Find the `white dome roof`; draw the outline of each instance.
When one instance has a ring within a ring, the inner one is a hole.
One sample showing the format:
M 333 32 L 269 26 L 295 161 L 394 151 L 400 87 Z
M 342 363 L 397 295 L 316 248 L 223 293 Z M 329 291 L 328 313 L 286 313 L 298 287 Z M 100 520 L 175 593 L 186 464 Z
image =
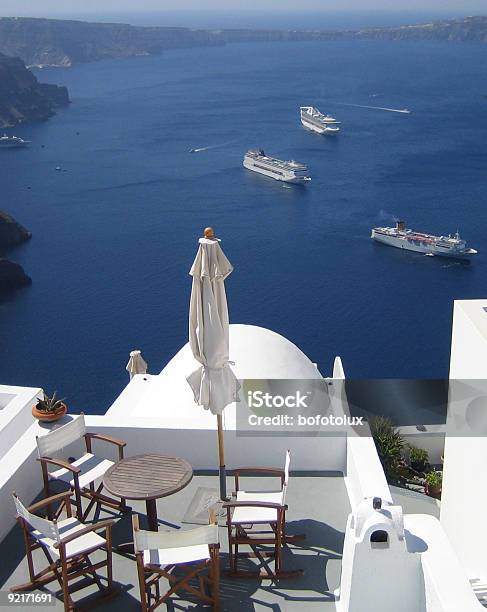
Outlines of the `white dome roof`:
M 298 347 L 282 336 L 270 330 L 256 326 L 236 324 L 230 326 L 230 360 L 236 363 L 232 367 L 238 379 L 298 379 L 323 378 L 316 367 Z M 171 360 L 159 374 L 151 379 L 147 391 L 131 409 L 131 415 L 143 418 L 163 418 L 168 427 L 187 427 L 190 421 L 193 428 L 214 428 L 215 416 L 195 404 L 193 394 L 185 378 L 200 366 L 193 356 L 188 342 Z M 224 413 L 227 427 L 231 427 L 235 420 L 235 404 L 227 406 Z
M 232 368 L 237 378 L 242 379 L 258 378 L 285 379 L 322 378 L 314 365 L 298 347 L 282 336 L 268 329 L 251 325 L 235 324 L 230 326 L 230 348 L 229 352 L 230 360 L 235 363 Z M 192 353 L 188 342 L 162 370 L 161 374 L 184 378 L 199 366 Z

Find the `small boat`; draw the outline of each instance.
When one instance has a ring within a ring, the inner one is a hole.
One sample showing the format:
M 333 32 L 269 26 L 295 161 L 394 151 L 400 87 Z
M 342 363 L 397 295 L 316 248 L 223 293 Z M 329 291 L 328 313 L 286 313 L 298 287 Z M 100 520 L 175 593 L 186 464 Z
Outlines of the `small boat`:
M 0 136 L 0 149 L 17 148 L 24 148 L 29 146 L 30 142 L 16 136 L 8 136 L 5 134 L 2 136 Z

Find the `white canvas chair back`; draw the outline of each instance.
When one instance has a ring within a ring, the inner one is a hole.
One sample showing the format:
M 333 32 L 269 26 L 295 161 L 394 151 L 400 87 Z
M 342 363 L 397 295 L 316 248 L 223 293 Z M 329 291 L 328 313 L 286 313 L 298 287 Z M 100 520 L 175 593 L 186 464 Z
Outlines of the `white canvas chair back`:
M 284 474 L 285 472 L 284 485 L 286 486 L 288 485 L 291 456 L 290 450 L 287 450 L 286 453 L 285 457 L 285 461 Z
M 286 497 L 289 478 L 289 474 L 290 466 L 291 455 L 290 450 L 286 450 L 285 460 L 285 464 L 284 471 L 285 475 L 284 478 L 284 482 L 282 492 L 282 505 L 285 505 L 286 501 Z
M 28 511 L 15 494 L 13 497 L 18 516 L 25 520 L 31 527 L 39 533 L 33 535 L 38 539 L 44 536 L 44 537 L 49 538 L 55 542 L 60 543 L 60 536 L 57 524 L 51 521 L 38 516 Z
M 215 523 L 191 530 L 170 532 L 158 532 L 139 530 L 134 530 L 134 540 L 136 552 L 141 552 L 145 550 L 166 549 L 171 549 L 191 546 L 195 546 L 215 544 L 219 544 L 218 527 Z
M 37 444 L 39 457 L 49 457 L 53 455 L 58 451 L 66 447 L 70 444 L 82 438 L 86 432 L 85 420 L 83 413 L 75 419 L 43 436 L 37 437 Z

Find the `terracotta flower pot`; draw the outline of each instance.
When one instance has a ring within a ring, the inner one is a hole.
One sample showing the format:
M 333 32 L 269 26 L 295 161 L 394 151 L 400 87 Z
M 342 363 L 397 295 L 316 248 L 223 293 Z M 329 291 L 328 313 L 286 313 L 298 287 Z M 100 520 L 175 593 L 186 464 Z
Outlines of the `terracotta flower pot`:
M 53 422 L 58 420 L 64 416 L 67 412 L 67 408 L 66 404 L 62 403 L 60 407 L 54 412 L 48 412 L 42 411 L 37 409 L 37 406 L 33 406 L 32 411 L 32 415 L 41 422 Z
M 442 486 L 436 487 L 434 487 L 427 484 L 425 484 L 424 486 L 425 492 L 425 494 L 437 499 L 440 499 L 442 490 Z

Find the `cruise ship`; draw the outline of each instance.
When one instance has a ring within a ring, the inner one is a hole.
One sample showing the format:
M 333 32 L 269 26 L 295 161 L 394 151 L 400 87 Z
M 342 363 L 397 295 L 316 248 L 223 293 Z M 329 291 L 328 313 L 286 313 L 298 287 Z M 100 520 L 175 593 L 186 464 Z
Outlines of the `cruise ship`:
M 372 229 L 371 238 L 378 242 L 388 245 L 425 254 L 431 256 L 436 255 L 446 257 L 461 259 L 467 259 L 476 254 L 476 250 L 471 248 L 467 248 L 465 240 L 462 240 L 457 232 L 454 236 L 438 236 L 417 232 L 406 228 L 405 221 L 398 221 L 395 227 L 377 227 Z
M 15 148 L 23 148 L 29 146 L 30 142 L 22 139 L 22 138 L 14 136 L 8 136 L 5 134 L 2 136 L 0 136 L 0 149 Z
M 245 168 L 262 174 L 280 181 L 291 183 L 303 183 L 312 180 L 307 174 L 307 166 L 294 160 L 288 161 L 280 160 L 266 155 L 262 149 L 257 150 L 250 150 L 245 154 L 243 164 Z
M 300 112 L 301 122 L 304 127 L 319 134 L 332 135 L 336 135 L 340 131 L 335 118 L 329 115 L 325 115 L 319 111 L 316 107 L 308 106 L 300 107 Z

